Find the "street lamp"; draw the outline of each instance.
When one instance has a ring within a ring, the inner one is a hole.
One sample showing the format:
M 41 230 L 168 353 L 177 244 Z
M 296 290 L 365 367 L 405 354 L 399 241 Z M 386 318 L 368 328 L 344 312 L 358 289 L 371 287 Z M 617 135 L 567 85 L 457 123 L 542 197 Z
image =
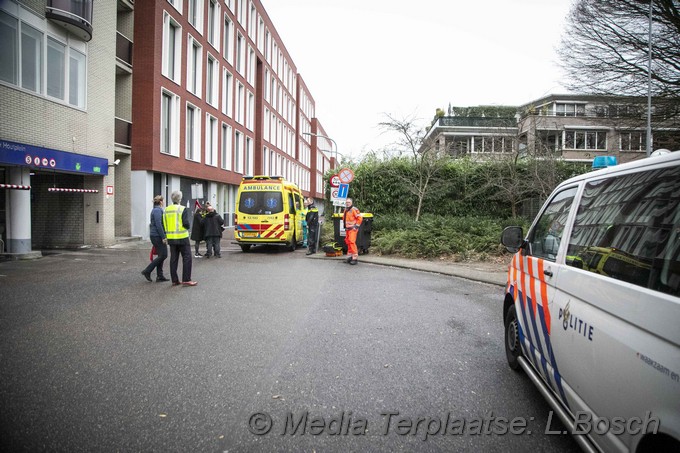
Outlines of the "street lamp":
M 306 135 L 314 137 L 319 137 L 327 139 L 332 142 L 332 143 L 335 147 L 335 154 L 336 152 L 335 160 L 337 163 L 338 159 L 338 146 L 336 142 L 331 138 L 327 136 L 319 134 L 317 134 L 306 132 L 302 132 L 302 135 Z M 331 158 L 332 156 L 332 149 L 331 151 Z

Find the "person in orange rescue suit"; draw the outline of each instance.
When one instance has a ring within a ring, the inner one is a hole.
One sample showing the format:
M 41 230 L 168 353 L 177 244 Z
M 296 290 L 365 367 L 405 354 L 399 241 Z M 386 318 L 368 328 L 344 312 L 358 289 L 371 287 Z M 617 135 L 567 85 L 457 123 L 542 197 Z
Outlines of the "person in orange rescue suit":
M 346 198 L 346 206 L 343 217 L 343 221 L 346 233 L 345 240 L 348 247 L 348 254 L 347 263 L 354 265 L 358 264 L 358 250 L 356 244 L 356 240 L 359 228 L 362 222 L 362 215 L 358 208 L 355 207 L 351 198 Z

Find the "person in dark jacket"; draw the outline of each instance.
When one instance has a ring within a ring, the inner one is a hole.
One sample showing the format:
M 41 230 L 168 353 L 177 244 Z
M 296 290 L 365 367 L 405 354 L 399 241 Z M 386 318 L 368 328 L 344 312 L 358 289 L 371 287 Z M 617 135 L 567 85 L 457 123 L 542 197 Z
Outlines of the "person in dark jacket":
M 201 258 L 202 256 L 199 251 L 200 242 L 205 240 L 203 226 L 202 221 L 205 216 L 207 211 L 197 203 L 197 205 L 193 217 L 193 223 L 191 229 L 191 234 L 190 239 L 195 241 L 195 251 L 194 258 Z M 209 205 L 206 203 L 206 207 Z
M 220 241 L 222 237 L 222 226 L 224 225 L 224 221 L 220 215 L 215 210 L 213 206 L 207 204 L 207 212 L 202 221 L 202 227 L 203 227 L 207 250 L 205 256 L 206 258 L 210 258 L 211 254 L 214 254 L 216 258 L 221 258 L 221 254 Z
M 306 215 L 306 221 L 308 229 L 308 248 L 307 255 L 315 254 L 318 240 L 319 218 L 319 212 L 317 208 L 314 203 L 314 198 L 308 198 L 308 211 Z
M 163 208 L 164 200 L 161 195 L 156 195 L 153 200 L 153 207 L 150 216 L 149 234 L 151 242 L 157 253 L 156 258 L 140 273 L 150 282 L 152 281 L 151 276 L 152 271 L 156 268 L 156 282 L 163 282 L 170 281 L 164 275 L 163 268 L 163 264 L 168 255 L 167 248 L 167 242 L 165 230 L 163 226 Z

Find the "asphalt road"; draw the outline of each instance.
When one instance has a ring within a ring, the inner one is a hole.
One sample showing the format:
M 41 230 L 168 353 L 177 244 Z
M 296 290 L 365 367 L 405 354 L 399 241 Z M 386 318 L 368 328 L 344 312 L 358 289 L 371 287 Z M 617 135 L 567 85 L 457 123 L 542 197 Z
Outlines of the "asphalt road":
M 303 249 L 292 253 L 271 249 L 257 249 L 245 255 L 231 246 L 222 259 L 194 259 L 195 288 L 171 287 L 169 283 L 149 283 L 138 273 L 148 261 L 148 248 L 127 250 L 99 249 L 58 254 L 33 261 L 0 263 L 0 448 L 4 451 L 463 451 L 573 451 L 579 449 L 569 436 L 545 434 L 561 427 L 554 419 L 549 426 L 550 409 L 525 375 L 511 371 L 505 363 L 499 287 L 453 277 L 362 263 L 354 267 L 337 260 L 308 259 Z

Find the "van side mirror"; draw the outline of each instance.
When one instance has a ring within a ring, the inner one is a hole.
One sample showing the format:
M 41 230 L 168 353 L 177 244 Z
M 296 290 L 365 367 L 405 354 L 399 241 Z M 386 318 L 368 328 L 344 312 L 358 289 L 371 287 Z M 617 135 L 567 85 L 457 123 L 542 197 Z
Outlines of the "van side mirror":
M 512 253 L 516 253 L 522 246 L 524 242 L 524 237 L 522 228 L 518 226 L 511 226 L 505 228 L 502 233 L 501 238 L 501 244 L 505 246 L 508 251 Z

